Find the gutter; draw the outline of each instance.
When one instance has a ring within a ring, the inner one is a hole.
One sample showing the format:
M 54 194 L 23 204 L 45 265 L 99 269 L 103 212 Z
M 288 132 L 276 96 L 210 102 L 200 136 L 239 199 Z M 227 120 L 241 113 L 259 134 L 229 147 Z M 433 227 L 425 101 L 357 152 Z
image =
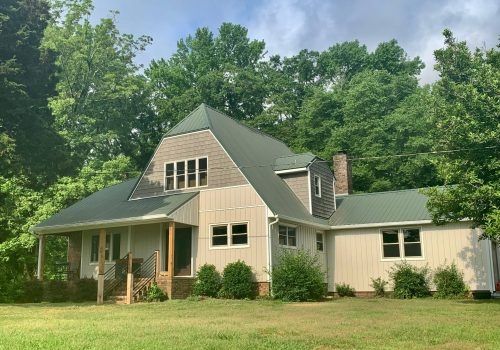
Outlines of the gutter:
M 118 219 L 103 220 L 70 224 L 39 227 L 34 226 L 29 229 L 30 232 L 37 235 L 44 234 L 48 234 L 63 233 L 71 231 L 76 231 L 86 229 L 91 229 L 100 228 L 104 226 L 109 227 L 116 227 L 144 223 L 152 223 L 168 221 L 173 219 L 164 214 L 159 214 L 155 215 L 149 215 L 137 217 L 133 217 Z
M 316 223 L 309 221 L 298 219 L 291 217 L 280 215 L 276 215 L 275 218 L 294 222 L 306 225 L 311 226 L 325 230 L 331 230 L 333 226 L 317 223 Z
M 411 225 L 427 224 L 431 224 L 433 222 L 430 220 L 417 220 L 416 221 L 412 221 L 390 222 L 372 223 L 364 224 L 342 225 L 334 225 L 330 226 L 330 229 L 333 230 L 350 229 L 363 228 L 386 227 L 390 226 Z

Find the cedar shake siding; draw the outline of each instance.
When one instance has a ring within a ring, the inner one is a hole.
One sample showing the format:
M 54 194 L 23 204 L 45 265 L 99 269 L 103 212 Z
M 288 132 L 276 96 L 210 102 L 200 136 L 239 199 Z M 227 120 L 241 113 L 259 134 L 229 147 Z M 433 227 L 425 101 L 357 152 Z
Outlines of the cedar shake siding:
M 302 172 L 282 174 L 280 176 L 286 183 L 299 199 L 303 205 L 307 208 L 308 212 L 310 209 L 309 199 L 308 182 L 308 172 L 303 170 Z
M 177 193 L 196 191 L 200 189 L 204 189 L 219 188 L 247 184 L 247 182 L 239 170 L 220 145 L 209 130 L 164 138 L 153 157 L 144 174 L 133 193 L 130 199 L 144 198 Z M 208 185 L 204 187 L 197 187 L 180 190 L 164 191 L 165 174 L 165 163 L 191 159 L 198 157 L 207 157 L 208 161 Z
M 334 211 L 335 205 L 335 200 L 333 176 L 332 172 L 326 163 L 320 160 L 315 160 L 310 166 L 310 178 L 312 213 L 315 216 L 322 218 L 330 218 Z M 319 175 L 321 179 L 321 197 L 317 197 L 315 194 L 314 181 L 314 175 Z

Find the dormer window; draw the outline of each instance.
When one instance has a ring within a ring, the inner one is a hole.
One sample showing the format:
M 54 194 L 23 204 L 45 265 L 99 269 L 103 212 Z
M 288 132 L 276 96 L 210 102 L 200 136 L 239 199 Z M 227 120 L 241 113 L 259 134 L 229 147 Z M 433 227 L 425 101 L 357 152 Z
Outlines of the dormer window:
M 314 192 L 316 197 L 321 197 L 321 177 L 317 175 L 314 175 Z
M 164 191 L 187 189 L 185 188 L 193 188 L 207 186 L 208 170 L 207 158 L 201 158 L 182 160 L 173 162 L 165 163 L 165 184 Z

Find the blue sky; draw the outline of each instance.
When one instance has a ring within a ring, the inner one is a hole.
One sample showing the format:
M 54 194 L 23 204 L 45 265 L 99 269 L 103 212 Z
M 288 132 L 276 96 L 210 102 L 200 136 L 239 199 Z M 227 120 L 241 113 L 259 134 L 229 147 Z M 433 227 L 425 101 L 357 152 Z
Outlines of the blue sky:
M 345 0 L 270 0 L 266 1 L 208 0 L 141 0 L 94 0 L 95 5 L 94 20 L 108 15 L 110 9 L 121 11 L 117 18 L 119 30 L 138 36 L 144 34 L 153 37 L 153 44 L 137 57 L 137 62 L 147 66 L 151 59 L 169 57 L 176 49 L 177 40 L 195 32 L 198 27 L 207 26 L 215 33 L 222 22 L 238 23 L 249 29 L 249 37 L 265 41 L 268 53 L 289 56 L 304 48 L 318 50 L 323 50 L 338 42 L 357 39 L 371 50 L 380 42 L 395 38 L 411 57 L 420 56 L 427 66 L 420 77 L 422 83 L 431 82 L 438 77 L 433 70 L 433 51 L 443 46 L 442 30 L 449 27 L 460 40 L 466 40 L 471 48 L 480 47 L 490 48 L 497 45 L 500 32 L 500 1 L 496 0 Z

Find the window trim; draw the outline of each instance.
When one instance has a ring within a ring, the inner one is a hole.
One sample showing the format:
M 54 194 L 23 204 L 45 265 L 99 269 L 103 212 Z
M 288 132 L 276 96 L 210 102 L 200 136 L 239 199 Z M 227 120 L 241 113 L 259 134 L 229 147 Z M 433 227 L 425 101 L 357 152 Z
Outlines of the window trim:
M 198 157 L 191 157 L 183 159 L 167 161 L 163 162 L 163 186 L 164 192 L 182 191 L 194 189 L 199 188 L 203 188 L 208 187 L 209 183 L 208 175 L 209 171 L 209 165 L 208 156 L 200 156 Z M 200 185 L 199 176 L 200 175 L 199 162 L 200 159 L 206 159 L 207 164 L 207 168 L 205 172 L 207 175 L 207 181 L 206 185 Z M 179 162 L 184 162 L 184 174 L 185 188 L 178 188 L 177 183 L 177 163 L 181 163 Z M 196 168 L 194 173 L 196 177 L 196 184 L 193 188 L 188 186 L 189 182 L 188 162 L 194 160 Z M 173 177 L 174 185 L 174 189 L 167 189 L 167 184 L 166 177 L 167 179 L 166 170 L 166 164 L 174 164 L 174 174 L 170 177 Z
M 209 224 L 209 250 L 232 249 L 246 248 L 250 247 L 250 226 L 249 221 L 238 221 L 234 222 L 225 222 L 219 223 Z M 247 244 L 232 244 L 232 225 L 241 225 L 246 223 L 247 227 Z M 217 227 L 218 226 L 226 226 L 228 234 L 227 235 L 228 240 L 226 245 L 213 245 L 212 235 L 213 231 L 213 227 Z
M 297 229 L 298 227 L 294 225 L 280 223 L 278 226 L 278 243 L 279 247 L 286 249 L 298 249 L 298 234 Z M 279 229 L 281 226 L 287 228 L 287 243 L 288 241 L 288 228 L 294 228 L 295 230 L 295 246 L 287 245 L 283 245 L 279 243 Z
M 321 180 L 322 180 L 320 175 L 314 174 L 313 179 L 313 183 L 314 193 L 315 197 L 321 198 L 323 196 L 321 195 L 322 191 Z M 316 179 L 318 179 L 318 184 L 316 187 Z M 316 189 L 318 189 L 319 194 L 316 193 Z
M 111 233 L 106 233 L 106 238 L 109 237 L 109 252 L 108 259 L 105 258 L 104 262 L 108 264 L 110 263 L 114 263 L 121 258 L 122 233 L 120 232 L 109 232 Z M 91 234 L 90 237 L 90 252 L 89 265 L 96 265 L 98 264 L 99 252 L 99 245 L 97 245 L 97 260 L 93 261 L 92 258 L 92 241 L 94 237 L 98 237 L 97 238 L 99 242 L 99 234 Z M 113 249 L 114 241 L 114 236 L 119 234 L 120 238 L 120 255 L 118 259 L 113 259 L 114 247 Z M 105 250 L 106 252 L 106 248 L 105 246 Z
M 381 261 L 400 261 L 404 260 L 409 261 L 420 261 L 425 260 L 424 241 L 423 234 L 424 230 L 423 230 L 422 226 L 400 226 L 396 227 L 383 227 L 379 229 L 379 241 L 380 253 Z M 402 231 L 406 229 L 419 229 L 419 240 L 421 251 L 421 256 L 409 257 L 404 256 L 404 235 Z M 399 257 L 384 257 L 383 245 L 383 230 L 398 230 L 398 243 L 399 247 L 400 255 Z

